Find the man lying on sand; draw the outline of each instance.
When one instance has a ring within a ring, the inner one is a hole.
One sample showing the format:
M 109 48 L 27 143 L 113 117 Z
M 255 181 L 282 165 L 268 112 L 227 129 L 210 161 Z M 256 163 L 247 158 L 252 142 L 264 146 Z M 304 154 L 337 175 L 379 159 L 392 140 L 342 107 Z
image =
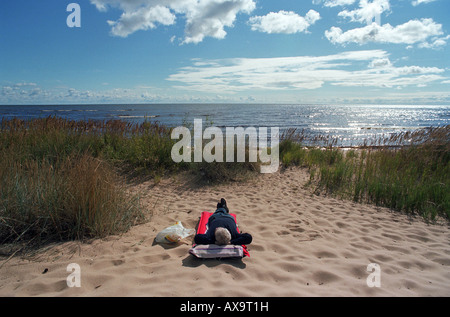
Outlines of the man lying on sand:
M 252 243 L 252 236 L 247 233 L 239 233 L 237 227 L 234 217 L 230 214 L 225 200 L 223 197 L 218 204 L 215 213 L 210 216 L 207 226 L 208 230 L 205 234 L 195 234 L 194 240 L 196 244 L 211 244 L 224 245 L 228 244 L 239 245 L 246 245 Z

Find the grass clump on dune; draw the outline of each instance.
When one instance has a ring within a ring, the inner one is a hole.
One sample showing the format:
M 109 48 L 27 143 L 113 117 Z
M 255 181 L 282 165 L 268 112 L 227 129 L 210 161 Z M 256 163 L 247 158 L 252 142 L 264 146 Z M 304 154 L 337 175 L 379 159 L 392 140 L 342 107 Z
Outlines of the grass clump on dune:
M 191 171 L 197 176 L 199 182 L 212 183 L 238 180 L 257 169 L 257 163 L 209 163 L 205 162 L 193 163 L 176 163 L 172 160 L 171 151 L 176 141 L 171 139 L 171 128 L 149 122 L 131 123 L 120 120 L 100 121 L 78 121 L 52 117 L 33 120 L 3 119 L 0 123 L 0 150 L 2 154 L 0 158 L 0 242 L 4 243 L 33 240 L 36 244 L 46 241 L 80 239 L 104 236 L 125 231 L 131 226 L 144 220 L 144 212 L 140 209 L 138 196 L 129 194 L 124 180 L 137 177 L 156 178 L 179 171 Z
M 33 239 L 37 243 L 54 240 L 62 240 L 83 239 L 93 237 L 100 237 L 125 231 L 132 225 L 142 220 L 143 216 L 139 208 L 136 197 L 128 197 L 120 184 L 118 176 L 107 162 L 94 158 L 88 154 L 74 154 L 61 158 L 34 160 L 28 160 L 21 162 L 2 158 L 0 164 L 1 203 L 0 208 L 0 238 L 2 242 L 29 240 Z
M 122 174 L 135 175 L 143 174 L 154 175 L 162 169 L 167 170 L 175 167 L 166 157 L 167 149 L 170 153 L 171 144 L 167 129 L 156 124 L 130 124 L 117 120 L 105 122 L 91 121 L 75 121 L 52 117 L 48 118 L 25 121 L 17 119 L 7 120 L 3 119 L 0 128 L 0 149 L 2 154 L 0 158 L 0 239 L 1 243 L 33 240 L 37 242 L 60 240 L 81 239 L 108 235 L 125 231 L 132 225 L 143 221 L 144 215 L 139 205 L 138 196 L 127 193 Z
M 280 145 L 280 159 L 284 166 L 296 165 L 309 168 L 311 175 L 311 182 L 316 184 L 318 190 L 322 189 L 329 193 L 352 199 L 356 202 L 366 202 L 410 213 L 417 213 L 428 219 L 433 219 L 439 215 L 450 219 L 450 126 L 431 128 L 397 134 L 393 135 L 389 138 L 376 143 L 381 144 L 386 143 L 386 146 L 363 146 L 358 149 L 344 151 L 334 146 L 308 148 L 295 141 L 295 137 L 285 138 Z

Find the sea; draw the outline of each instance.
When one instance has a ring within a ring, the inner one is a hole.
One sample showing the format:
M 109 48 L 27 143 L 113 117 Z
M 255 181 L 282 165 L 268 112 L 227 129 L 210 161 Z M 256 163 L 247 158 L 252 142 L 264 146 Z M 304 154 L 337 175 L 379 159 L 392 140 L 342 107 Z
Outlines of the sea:
M 338 144 L 342 146 L 357 146 L 369 141 L 389 137 L 393 134 L 429 127 L 440 127 L 450 125 L 450 105 L 324 105 L 302 104 L 119 104 L 96 104 L 94 105 L 0 105 L 0 118 L 10 119 L 16 117 L 24 119 L 44 118 L 50 116 L 55 116 L 75 120 L 100 120 L 104 121 L 118 119 L 136 123 L 147 121 L 155 122 L 172 127 L 193 125 L 195 119 L 203 119 L 204 126 L 229 127 L 265 127 L 269 128 L 278 127 L 281 133 L 293 130 L 314 136 L 326 136 L 337 140 Z

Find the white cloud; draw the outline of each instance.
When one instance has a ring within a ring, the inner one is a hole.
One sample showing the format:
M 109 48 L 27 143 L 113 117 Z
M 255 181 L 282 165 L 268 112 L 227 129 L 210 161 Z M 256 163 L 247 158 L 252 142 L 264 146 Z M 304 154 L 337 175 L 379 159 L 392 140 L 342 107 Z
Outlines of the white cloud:
M 349 43 L 355 43 L 360 45 L 370 43 L 407 44 L 407 50 L 412 48 L 415 43 L 420 48 L 439 49 L 446 45 L 450 36 L 443 36 L 442 24 L 436 23 L 431 18 L 427 18 L 411 20 L 401 25 L 393 26 L 388 23 L 382 25 L 381 20 L 382 14 L 391 12 L 390 0 L 359 0 L 359 8 L 352 10 L 344 10 L 338 13 L 339 17 L 347 18 L 352 22 L 366 23 L 367 26 L 352 29 L 344 31 L 339 27 L 334 26 L 324 32 L 327 39 L 335 44 L 345 45 Z M 357 1 L 343 0 L 327 0 L 323 5 L 332 6 L 350 5 Z M 427 3 L 434 0 L 419 0 L 411 2 L 414 4 Z
M 174 24 L 176 18 L 174 14 L 173 15 L 167 7 L 159 6 L 150 6 L 142 8 L 136 11 L 130 12 L 124 12 L 118 21 L 107 21 L 112 28 L 111 33 L 116 36 L 125 37 L 139 30 L 143 30 L 152 29 L 156 28 L 156 22 L 165 25 L 170 25 Z
M 347 5 L 351 5 L 357 1 L 358 0 L 325 0 L 324 2 L 324 6 L 329 7 L 343 6 Z M 317 5 L 321 3 L 323 1 L 321 0 L 313 0 L 312 2 Z
M 370 25 L 374 19 L 379 21 L 382 13 L 390 11 L 390 5 L 389 0 L 374 0 L 370 3 L 369 0 L 361 0 L 359 4 L 359 8 L 351 11 L 346 10 L 342 11 L 337 15 L 344 17 L 350 18 L 351 21 L 356 22 L 365 22 Z
M 431 39 L 431 42 L 424 42 L 419 44 L 418 47 L 421 48 L 439 49 L 446 45 L 447 44 L 447 40 L 450 39 L 450 35 L 448 35 L 444 37 L 435 37 Z
M 361 28 L 357 28 L 344 32 L 338 27 L 333 27 L 325 32 L 326 37 L 334 44 L 345 44 L 350 43 L 365 44 L 370 42 L 381 43 L 404 44 L 413 44 L 426 42 L 428 38 L 438 36 L 443 34 L 442 25 L 434 22 L 432 19 L 423 19 L 419 20 L 412 20 L 400 25 L 394 27 L 389 24 L 379 25 L 376 22 Z M 438 45 L 442 43 L 437 43 Z
M 416 90 L 420 87 L 425 87 L 431 82 L 444 85 L 450 83 L 449 77 L 444 78 L 436 74 L 443 71 L 424 68 L 411 71 L 401 70 L 396 72 L 394 67 L 380 66 L 373 69 L 363 67 L 358 71 L 337 72 L 334 78 L 324 79 L 322 85 L 329 84 L 337 87 L 331 92 L 323 93 L 323 90 L 315 91 L 311 85 L 309 91 L 301 88 L 283 87 L 284 82 L 272 83 L 277 89 L 265 89 L 261 91 L 251 91 L 243 89 L 232 94 L 228 91 L 222 91 L 212 84 L 209 91 L 203 90 L 195 91 L 188 86 L 180 87 L 185 89 L 168 90 L 143 85 L 125 89 L 91 90 L 83 90 L 66 87 L 42 88 L 35 86 L 17 88 L 16 84 L 0 87 L 0 104 L 62 104 L 66 103 L 81 104 L 116 103 L 181 103 L 192 102 L 196 103 L 237 102 L 269 102 L 278 103 L 282 102 L 297 103 L 301 94 L 303 102 L 318 103 L 384 103 L 389 104 L 398 103 L 425 104 L 429 103 L 448 104 L 450 100 L 450 94 L 449 90 L 439 91 Z M 336 56 L 310 57 L 304 57 L 306 62 L 308 58 L 331 68 L 345 67 L 344 63 L 333 65 L 333 58 L 340 58 Z M 358 57 L 353 54 L 347 54 L 348 58 L 355 58 L 365 65 L 368 59 L 363 56 L 371 53 L 367 51 Z M 317 79 L 323 78 L 326 74 L 327 69 L 323 68 Z M 380 94 L 382 87 L 391 87 L 395 89 L 384 90 Z M 345 80 L 340 84 L 338 80 L 340 75 Z M 361 79 L 367 79 L 367 82 L 356 83 Z M 359 90 L 352 87 L 363 86 L 364 89 Z M 408 75 L 398 75 L 398 73 L 411 73 Z M 378 52 L 373 52 L 376 57 Z M 343 54 L 341 58 L 346 58 Z
M 357 1 L 355 0 L 328 0 L 324 2 L 324 6 L 329 7 L 342 6 L 355 4 L 354 3 Z
M 40 96 L 45 96 L 46 92 L 39 88 L 36 83 L 26 82 L 21 82 L 6 86 L 2 86 L 0 92 L 0 101 L 2 100 L 7 101 L 12 100 L 16 100 L 20 101 L 25 100 L 30 100 Z
M 185 37 L 181 43 L 199 43 L 206 37 L 211 37 L 219 39 L 223 39 L 226 35 L 225 27 L 233 27 L 236 16 L 240 13 L 245 13 L 250 14 L 255 8 L 255 4 L 254 0 L 90 0 L 96 7 L 100 11 L 106 11 L 110 8 L 118 8 L 123 12 L 120 18 L 116 21 L 108 21 L 108 24 L 112 27 L 111 34 L 117 36 L 125 37 L 139 30 L 154 29 L 158 24 L 167 25 L 172 25 L 176 23 L 177 14 L 183 16 L 182 20 L 186 21 L 185 30 Z
M 414 0 L 413 2 L 412 0 L 412 5 L 415 6 L 422 4 L 430 3 L 435 1 L 437 0 Z
M 445 70 L 434 67 L 406 66 L 396 67 L 390 62 L 387 52 L 380 50 L 372 50 L 368 51 L 351 51 L 333 55 L 312 57 L 306 56 L 275 58 L 241 58 L 218 60 L 193 60 L 193 65 L 180 69 L 177 73 L 170 75 L 167 80 L 179 83 L 174 88 L 192 91 L 226 93 L 234 93 L 252 90 L 268 91 L 316 89 L 322 87 L 326 84 L 337 86 L 354 87 L 390 87 L 395 88 L 421 84 L 425 85 L 438 80 L 442 81 L 446 79 L 440 75 Z
M 222 39 L 227 35 L 223 27 L 232 27 L 238 13 L 242 12 L 249 14 L 255 9 L 255 3 L 251 0 L 200 0 L 194 2 L 194 4 L 189 6 L 180 12 L 185 14 L 187 19 L 185 32 L 186 36 L 184 43 L 200 43 L 206 35 L 218 39 Z
M 389 58 L 385 57 L 384 58 L 376 59 L 372 60 L 369 64 L 369 67 L 372 68 L 378 68 L 389 67 L 391 66 L 391 62 L 390 62 Z
M 278 12 L 271 12 L 264 16 L 257 16 L 251 17 L 249 21 L 252 30 L 259 31 L 271 34 L 272 33 L 280 33 L 291 34 L 301 32 L 306 32 L 309 26 L 313 24 L 320 19 L 320 14 L 314 10 L 310 10 L 305 17 L 303 17 L 291 11 L 288 12 L 283 10 Z

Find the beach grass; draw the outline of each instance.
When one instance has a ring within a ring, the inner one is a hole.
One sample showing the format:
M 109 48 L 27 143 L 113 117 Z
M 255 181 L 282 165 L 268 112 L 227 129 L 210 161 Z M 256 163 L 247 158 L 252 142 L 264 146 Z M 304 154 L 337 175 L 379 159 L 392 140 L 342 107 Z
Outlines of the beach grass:
M 132 123 L 119 120 L 101 121 L 77 121 L 54 117 L 48 117 L 32 120 L 2 119 L 0 129 L 0 149 L 2 154 L 0 160 L 0 243 L 35 240 L 38 244 L 43 241 L 81 239 L 104 236 L 125 231 L 132 225 L 144 221 L 145 216 L 139 205 L 139 196 L 127 193 L 125 181 L 130 179 L 155 178 L 181 171 L 189 171 L 198 176 L 197 180 L 203 184 L 241 180 L 244 176 L 257 170 L 257 163 L 225 163 L 187 162 L 175 163 L 171 157 L 171 150 L 176 141 L 171 139 L 171 129 L 154 122 Z
M 127 180 L 143 177 L 157 178 L 183 171 L 193 173 L 199 183 L 213 184 L 246 179 L 259 174 L 260 162 L 248 162 L 248 145 L 245 162 L 233 163 L 184 162 L 176 163 L 171 159 L 171 150 L 176 141 L 171 139 L 171 128 L 153 122 L 131 123 L 119 120 L 101 121 L 77 121 L 53 117 L 32 120 L 2 119 L 0 128 L 0 242 L 33 241 L 37 243 L 99 237 L 126 231 L 132 226 L 146 220 L 151 211 L 143 211 L 139 203 L 139 196 L 127 190 Z M 314 137 L 322 146 L 302 146 L 305 136 L 292 131 L 282 136 L 279 148 L 282 167 L 299 166 L 307 168 L 310 173 L 310 184 L 316 192 L 323 192 L 359 202 L 370 203 L 412 213 L 417 213 L 428 219 L 433 219 L 438 215 L 450 218 L 450 160 L 449 126 L 396 135 L 377 143 L 376 147 L 365 144 L 357 149 L 343 150 L 336 146 L 336 142 L 325 137 Z
M 169 170 L 175 166 L 166 156 L 171 147 L 167 134 L 169 130 L 156 124 L 147 124 L 135 125 L 119 121 L 98 122 L 92 121 L 75 121 L 52 117 L 27 121 L 16 119 L 2 120 L 0 130 L 0 148 L 2 154 L 0 160 L 0 239 L 1 243 L 33 240 L 37 243 L 44 241 L 81 239 L 104 236 L 125 231 L 131 226 L 144 220 L 145 216 L 139 205 L 139 195 L 128 193 L 123 175 L 154 175 L 162 169 Z
M 450 126 L 434 128 L 422 129 L 412 132 L 399 133 L 380 141 L 371 142 L 377 146 L 369 146 L 367 141 L 357 149 L 343 150 L 335 146 L 313 147 L 306 147 L 297 141 L 298 137 L 291 133 L 288 137 L 283 139 L 280 145 L 280 159 L 284 167 L 294 166 L 302 166 L 308 168 L 310 172 L 310 184 L 315 187 L 315 191 L 322 191 L 358 202 L 370 203 L 409 213 L 417 213 L 427 219 L 434 219 L 439 215 L 450 219 Z
M 46 118 L 32 121 L 12 120 L 2 120 L 0 132 L 0 148 L 2 154 L 0 160 L 0 239 L 1 243 L 27 241 L 32 240 L 38 244 L 44 241 L 82 239 L 93 237 L 101 237 L 127 230 L 130 226 L 144 220 L 144 215 L 140 209 L 138 196 L 127 194 L 125 187 L 111 160 L 106 159 L 105 152 L 110 145 L 103 141 L 105 136 L 99 133 L 100 127 L 92 122 L 82 123 L 54 118 Z
M 2 242 L 26 240 L 32 239 L 37 243 L 53 240 L 61 240 L 83 239 L 93 237 L 102 237 L 127 230 L 132 225 L 137 223 L 144 218 L 138 204 L 138 197 L 128 197 L 120 185 L 120 181 L 109 164 L 88 154 L 71 154 L 66 157 L 51 160 L 29 160 L 21 162 L 2 159 L 0 176 L 1 186 L 1 213 L 0 236 Z

